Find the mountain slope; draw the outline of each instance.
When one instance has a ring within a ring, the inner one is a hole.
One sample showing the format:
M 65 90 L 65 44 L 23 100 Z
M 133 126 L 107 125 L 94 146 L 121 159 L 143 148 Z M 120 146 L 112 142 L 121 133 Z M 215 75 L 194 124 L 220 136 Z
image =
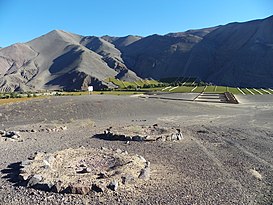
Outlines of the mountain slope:
M 168 34 L 164 36 L 158 35 L 154 35 L 143 38 L 129 45 L 123 49 L 123 54 L 122 56 L 127 66 L 137 73 L 140 77 L 147 78 L 151 78 L 160 79 L 166 77 L 174 77 L 182 75 L 184 65 L 189 57 L 189 52 L 192 48 L 195 45 L 202 40 L 202 37 L 200 36 L 185 32 L 174 34 Z
M 16 90 L 28 90 L 67 89 L 65 90 L 81 89 L 89 85 L 93 85 L 97 89 L 105 87 L 114 86 L 104 81 L 108 76 L 113 77 L 120 74 L 120 73 L 117 69 L 109 67 L 105 59 L 107 56 L 110 57 L 116 58 L 122 62 L 120 57 L 120 53 L 112 44 L 108 45 L 111 49 L 107 55 L 107 48 L 103 45 L 101 49 L 94 51 L 86 45 L 82 45 L 83 40 L 85 37 L 58 30 L 55 30 L 49 33 L 24 44 L 17 44 L 0 50 L 0 91 L 5 92 L 10 92 Z M 134 73 L 130 71 L 134 80 L 139 79 Z M 125 65 L 123 65 L 124 69 L 127 69 Z M 107 44 L 107 42 L 103 42 L 103 44 Z
M 171 33 L 164 35 L 153 35 L 145 37 L 133 36 L 118 37 L 104 36 L 100 37 L 90 36 L 83 36 L 59 30 L 52 31 L 27 43 L 13 45 L 0 49 L 0 92 L 11 92 L 15 90 L 44 90 L 63 89 L 68 90 L 83 89 L 92 84 L 97 89 L 115 86 L 106 80 L 110 77 L 114 77 L 122 80 L 131 81 L 148 78 L 159 79 L 170 77 L 195 77 L 207 82 L 211 82 L 218 85 L 249 87 L 273 87 L 273 15 L 269 18 L 241 23 L 232 23 L 222 26 L 193 30 L 189 30 L 185 32 Z
M 197 45 L 192 49 L 191 54 L 184 71 L 184 75 L 198 76 L 205 81 L 212 82 L 217 84 L 233 86 L 254 87 L 272 87 L 273 85 L 273 34 L 273 17 L 266 18 L 268 19 L 252 21 L 244 23 L 232 23 L 221 27 L 210 33 Z

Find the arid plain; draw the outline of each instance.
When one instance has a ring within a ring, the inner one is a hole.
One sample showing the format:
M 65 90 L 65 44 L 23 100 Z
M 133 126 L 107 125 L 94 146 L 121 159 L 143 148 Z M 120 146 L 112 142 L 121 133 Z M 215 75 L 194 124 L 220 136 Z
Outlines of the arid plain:
M 21 136 L 19 140 L 1 139 L 0 144 L 0 167 L 1 171 L 0 186 L 0 204 L 163 204 L 273 204 L 273 120 L 273 95 L 255 96 L 236 96 L 240 103 L 236 104 L 190 102 L 186 101 L 144 98 L 133 96 L 87 95 L 85 96 L 73 96 L 51 97 L 10 104 L 0 105 L 0 130 L 19 131 Z M 125 150 L 129 153 L 141 155 L 151 163 L 151 169 L 150 180 L 135 185 L 133 189 L 121 189 L 100 193 L 92 192 L 86 195 L 62 194 L 42 191 L 18 185 L 16 177 L 18 173 L 18 167 L 17 163 L 25 160 L 34 155 L 35 152 L 52 152 L 68 148 L 77 148 L 82 146 L 86 148 L 98 148 L 102 147 Z M 139 142 L 110 141 L 94 138 L 95 134 L 99 134 L 109 127 L 117 127 L 129 125 L 151 125 L 155 124 L 165 127 L 179 128 L 184 136 L 182 140 L 173 142 L 169 141 Z M 65 126 L 67 129 L 49 132 L 47 130 Z M 177 94 L 184 98 L 189 98 L 190 94 Z

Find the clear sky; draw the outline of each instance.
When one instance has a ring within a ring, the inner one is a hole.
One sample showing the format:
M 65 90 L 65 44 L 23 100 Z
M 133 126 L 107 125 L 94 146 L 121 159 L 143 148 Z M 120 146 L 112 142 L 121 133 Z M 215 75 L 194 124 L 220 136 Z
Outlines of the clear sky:
M 93 35 L 100 36 L 104 35 L 119 36 L 124 36 L 129 34 L 145 36 L 153 34 L 165 34 L 171 32 L 175 32 L 226 24 L 234 21 L 239 22 L 264 18 L 273 15 L 273 0 L 0 0 L 0 47 L 4 47 L 17 42 L 25 42 L 55 29 L 59 29 L 83 35 Z

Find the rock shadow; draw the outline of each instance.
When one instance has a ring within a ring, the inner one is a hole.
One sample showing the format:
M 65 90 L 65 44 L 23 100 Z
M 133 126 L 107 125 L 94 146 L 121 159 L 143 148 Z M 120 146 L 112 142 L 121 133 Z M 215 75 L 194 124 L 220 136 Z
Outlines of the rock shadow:
M 1 173 L 5 175 L 1 178 L 7 179 L 9 182 L 13 183 L 14 186 L 26 186 L 26 182 L 25 182 L 21 179 L 19 175 L 20 173 L 21 166 L 21 162 L 17 162 L 15 163 L 9 164 L 6 169 L 1 170 Z
M 94 138 L 101 139 L 99 140 L 115 141 L 136 141 L 138 140 L 134 140 L 130 137 L 123 135 L 116 135 L 110 134 L 103 133 L 99 134 L 96 134 L 92 137 Z

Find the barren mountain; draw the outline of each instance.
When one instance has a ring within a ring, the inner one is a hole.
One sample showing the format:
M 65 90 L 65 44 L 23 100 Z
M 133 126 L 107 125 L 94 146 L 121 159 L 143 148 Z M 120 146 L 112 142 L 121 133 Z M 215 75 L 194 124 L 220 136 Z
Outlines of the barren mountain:
M 272 16 L 263 20 L 257 20 L 244 23 L 233 23 L 220 27 L 212 32 L 205 36 L 203 40 L 192 49 L 191 54 L 186 66 L 184 68 L 184 75 L 198 76 L 205 81 L 224 85 L 250 87 L 273 87 L 273 16 Z
M 132 72 L 128 70 L 120 57 L 121 53 L 111 44 L 97 37 L 85 37 L 58 30 L 55 30 L 49 33 L 24 44 L 16 44 L 0 50 L 0 85 L 1 91 L 6 92 L 17 90 L 43 90 L 62 89 L 69 90 L 86 88 L 88 85 L 92 85 L 97 89 L 104 87 L 113 87 L 113 84 L 106 82 L 107 77 L 114 77 L 118 75 L 122 78 L 134 80 L 140 79 Z
M 67 90 L 84 89 L 89 85 L 93 85 L 97 89 L 116 86 L 106 81 L 110 77 L 114 77 L 128 81 L 133 81 L 143 78 L 161 79 L 168 77 L 197 77 L 204 81 L 222 85 L 250 87 L 273 87 L 273 15 L 269 18 L 242 23 L 233 23 L 222 26 L 193 30 L 189 30 L 185 32 L 171 33 L 164 35 L 152 35 L 147 37 L 133 36 L 117 37 L 105 36 L 101 37 L 76 35 L 68 32 L 57 30 L 52 31 L 27 43 L 13 45 L 0 49 L 0 91 L 7 92 L 18 90 L 42 90 L 63 89 Z

